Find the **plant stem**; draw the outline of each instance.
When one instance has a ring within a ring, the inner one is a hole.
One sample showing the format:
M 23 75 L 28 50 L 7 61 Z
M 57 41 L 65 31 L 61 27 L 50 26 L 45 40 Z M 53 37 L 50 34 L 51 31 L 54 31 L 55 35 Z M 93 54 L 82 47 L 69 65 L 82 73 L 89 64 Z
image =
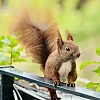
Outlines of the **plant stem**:
M 10 61 L 10 65 L 12 65 L 12 52 L 13 48 L 11 48 L 11 52 Z

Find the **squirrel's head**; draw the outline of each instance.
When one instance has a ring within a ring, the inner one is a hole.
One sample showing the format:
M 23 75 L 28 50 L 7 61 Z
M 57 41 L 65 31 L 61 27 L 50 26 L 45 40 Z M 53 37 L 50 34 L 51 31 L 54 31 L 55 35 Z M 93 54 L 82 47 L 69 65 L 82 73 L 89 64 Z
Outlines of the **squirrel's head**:
M 66 60 L 74 60 L 80 57 L 80 53 L 79 48 L 73 41 L 73 38 L 70 32 L 68 31 L 66 31 L 66 36 L 67 40 L 66 41 L 62 41 L 62 39 L 58 39 L 57 43 L 58 49 L 58 53 L 62 56 L 64 56 L 62 57 Z

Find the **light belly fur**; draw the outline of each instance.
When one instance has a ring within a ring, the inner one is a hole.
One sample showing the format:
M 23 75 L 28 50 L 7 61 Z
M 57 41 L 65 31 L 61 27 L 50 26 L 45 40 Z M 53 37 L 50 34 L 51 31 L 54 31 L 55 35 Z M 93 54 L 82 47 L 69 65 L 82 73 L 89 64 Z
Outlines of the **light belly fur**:
M 60 77 L 60 81 L 63 82 L 67 82 L 67 78 L 68 74 L 71 70 L 71 62 L 70 61 L 66 62 L 62 63 L 62 64 L 58 72 Z

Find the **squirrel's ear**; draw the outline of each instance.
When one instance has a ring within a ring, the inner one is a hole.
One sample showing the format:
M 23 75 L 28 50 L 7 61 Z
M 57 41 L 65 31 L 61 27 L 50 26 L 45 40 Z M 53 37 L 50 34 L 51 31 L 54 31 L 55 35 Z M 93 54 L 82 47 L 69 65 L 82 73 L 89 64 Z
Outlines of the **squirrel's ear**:
M 59 53 L 63 46 L 64 42 L 63 43 L 62 39 L 58 38 L 57 43 L 58 49 L 58 53 Z
M 66 36 L 67 41 L 68 40 L 72 40 L 73 42 L 73 38 L 69 30 L 66 30 L 65 34 Z

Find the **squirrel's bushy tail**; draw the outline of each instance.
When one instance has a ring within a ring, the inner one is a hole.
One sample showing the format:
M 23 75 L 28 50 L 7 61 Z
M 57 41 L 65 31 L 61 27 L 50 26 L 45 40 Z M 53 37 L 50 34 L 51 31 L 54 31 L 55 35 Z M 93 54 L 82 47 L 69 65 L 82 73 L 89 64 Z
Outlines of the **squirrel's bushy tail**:
M 38 26 L 38 22 L 34 24 L 35 23 L 31 21 L 28 15 L 29 14 L 24 14 L 23 17 L 19 18 L 21 19 L 16 19 L 19 21 L 14 25 L 15 27 L 13 29 L 14 35 L 15 33 L 17 40 L 25 47 L 26 55 L 27 53 L 30 57 L 31 56 L 33 62 L 42 64 L 43 67 L 45 67 L 45 64 L 47 59 L 51 52 L 53 52 L 56 48 L 57 50 L 57 39 L 60 38 L 61 38 L 61 37 L 57 24 L 55 24 L 51 26 L 48 24 L 47 26 L 49 27 L 47 28 L 48 27 L 44 28 L 44 30 L 42 24 L 39 24 Z M 47 24 L 46 22 L 45 26 Z

